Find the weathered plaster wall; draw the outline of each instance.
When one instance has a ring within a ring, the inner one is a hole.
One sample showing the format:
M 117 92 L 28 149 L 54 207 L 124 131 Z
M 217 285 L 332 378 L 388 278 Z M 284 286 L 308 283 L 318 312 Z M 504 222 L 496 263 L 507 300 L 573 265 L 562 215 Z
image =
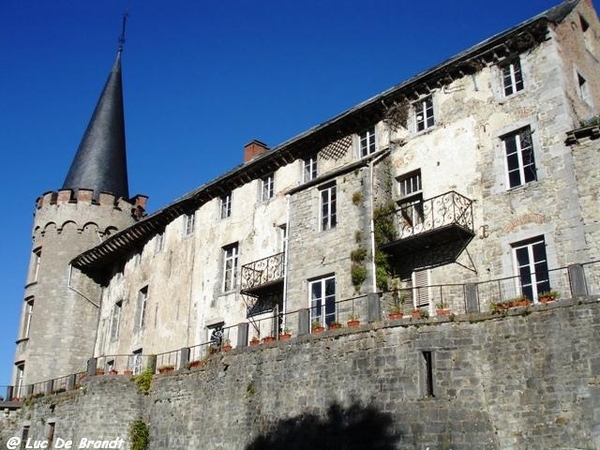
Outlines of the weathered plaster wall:
M 214 358 L 206 369 L 155 378 L 149 396 L 137 395 L 135 385 L 122 376 L 98 377 L 85 384 L 82 390 L 36 401 L 36 405 L 4 418 L 0 423 L 0 447 L 25 424 L 31 425 L 31 436 L 45 436 L 49 419 L 56 422 L 55 436 L 64 438 L 125 437 L 128 424 L 140 415 L 150 427 L 150 450 L 203 448 L 228 449 L 260 448 L 261 439 L 271 439 L 281 445 L 301 439 L 309 445 L 320 440 L 332 438 L 331 446 L 346 438 L 337 433 L 343 428 L 352 433 L 355 446 L 363 435 L 387 449 L 452 449 L 497 449 L 600 448 L 600 378 L 600 356 L 596 344 L 600 336 L 600 303 L 596 298 L 578 302 L 567 300 L 525 311 L 512 310 L 508 316 L 484 314 L 456 317 L 454 321 L 365 326 L 356 332 L 344 330 L 320 337 L 309 336 L 284 343 L 237 350 Z M 433 396 L 427 395 L 427 367 L 423 352 L 432 352 Z M 334 405 L 340 405 L 342 419 L 337 420 Z M 375 420 L 367 427 L 364 412 Z

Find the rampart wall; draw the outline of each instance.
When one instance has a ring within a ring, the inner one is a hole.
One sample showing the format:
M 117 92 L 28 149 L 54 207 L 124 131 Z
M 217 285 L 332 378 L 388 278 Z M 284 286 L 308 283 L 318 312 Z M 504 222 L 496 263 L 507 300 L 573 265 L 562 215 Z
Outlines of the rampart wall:
M 345 329 L 214 355 L 204 368 L 155 377 L 148 395 L 138 394 L 136 384 L 123 375 L 93 377 L 78 390 L 42 398 L 0 419 L 0 448 L 5 448 L 10 436 L 21 436 L 23 425 L 30 425 L 29 438 L 45 439 L 53 422 L 55 439 L 72 439 L 76 448 L 81 439 L 127 439 L 129 424 L 140 416 L 150 428 L 149 450 L 315 448 L 380 449 L 499 449 L 600 448 L 600 304 L 597 297 L 512 309 L 505 313 L 483 313 L 444 318 L 369 324 L 354 331 Z

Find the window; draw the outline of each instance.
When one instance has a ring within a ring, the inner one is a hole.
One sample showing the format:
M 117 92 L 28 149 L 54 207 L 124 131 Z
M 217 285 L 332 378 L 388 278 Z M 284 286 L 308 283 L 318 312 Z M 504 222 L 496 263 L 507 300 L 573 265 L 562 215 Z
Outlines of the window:
M 223 219 L 227 218 L 231 216 L 232 200 L 232 195 L 233 194 L 229 193 L 220 198 L 220 218 Z
M 29 337 L 32 317 L 33 313 L 34 301 L 34 297 L 28 297 L 25 302 L 25 307 L 23 319 L 22 338 L 24 339 Z
M 119 335 L 121 317 L 122 307 L 123 301 L 117 301 L 114 306 L 111 323 L 111 341 L 118 339 Z
M 223 270 L 223 292 L 227 292 L 235 289 L 236 283 L 237 274 L 238 258 L 238 244 L 236 243 L 229 246 L 223 248 L 223 263 L 224 261 Z
M 506 97 L 511 95 L 519 91 L 523 90 L 524 87 L 522 73 L 519 59 L 516 59 L 506 63 L 501 66 L 504 94 Z
M 337 220 L 336 211 L 336 185 L 334 184 L 327 187 L 320 189 L 320 200 L 321 222 L 321 231 L 329 230 L 336 227 Z
M 532 300 L 538 297 L 539 293 L 549 291 L 550 287 L 548 269 L 545 246 L 543 235 L 530 240 L 518 243 L 513 245 L 514 260 L 517 273 L 519 277 L 521 294 Z
M 360 154 L 361 158 L 370 155 L 376 151 L 376 146 L 375 129 L 376 128 L 372 127 L 360 134 Z
M 146 315 L 148 295 L 148 287 L 146 286 L 140 290 L 138 294 L 137 311 L 137 319 L 136 323 L 137 327 L 136 327 L 138 331 L 144 328 Z
M 591 100 L 589 90 L 589 84 L 585 78 L 579 73 L 577 73 L 577 78 L 578 92 L 581 99 L 588 104 L 591 105 Z
M 404 198 L 412 196 L 421 192 L 422 188 L 421 179 L 421 173 L 420 169 L 418 170 L 402 176 L 397 179 L 398 183 L 399 191 L 400 198 Z
M 526 127 L 503 137 L 503 141 L 506 153 L 507 163 L 507 172 L 508 184 L 510 188 L 519 186 L 537 179 L 530 128 Z
M 39 270 L 41 258 L 42 251 L 41 247 L 40 247 L 33 250 L 32 259 L 30 263 L 30 273 L 29 282 L 35 282 L 38 280 Z
M 134 375 L 138 375 L 142 373 L 143 365 L 143 363 L 142 348 L 141 348 L 134 351 L 133 350 L 132 365 L 131 363 L 132 370 Z
M 590 29 L 589 23 L 580 14 L 580 24 L 583 35 L 584 41 L 585 46 L 587 50 L 593 53 L 594 51 L 593 43 L 594 41 L 594 37 Z
M 270 199 L 274 196 L 274 176 L 275 175 L 271 174 L 261 179 L 261 201 L 266 201 Z
M 309 287 L 311 319 L 311 323 L 319 322 L 321 325 L 326 326 L 335 321 L 335 276 L 330 276 L 314 280 L 309 282 Z
M 303 181 L 306 182 L 313 180 L 317 177 L 317 157 L 316 155 L 304 160 Z
M 417 132 L 422 131 L 431 127 L 435 124 L 433 104 L 431 96 L 425 98 L 414 104 L 415 112 L 415 119 Z
M 195 211 L 194 213 L 188 214 L 185 216 L 184 229 L 184 236 L 188 236 L 192 234 L 194 232 L 195 222 Z
M 155 253 L 159 253 L 163 251 L 164 249 L 165 240 L 165 236 L 164 232 L 157 234 L 155 242 Z
M 25 395 L 24 386 L 24 373 L 25 363 L 23 362 L 16 363 L 15 386 L 15 390 L 13 394 L 16 398 L 21 398 Z

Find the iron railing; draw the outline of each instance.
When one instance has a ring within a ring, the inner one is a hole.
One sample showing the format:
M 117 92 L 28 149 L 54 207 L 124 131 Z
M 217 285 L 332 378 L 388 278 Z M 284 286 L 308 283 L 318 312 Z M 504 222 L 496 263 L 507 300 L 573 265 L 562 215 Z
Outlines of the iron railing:
M 399 208 L 392 213 L 395 217 L 397 232 L 395 239 L 405 239 L 426 232 L 452 225 L 457 225 L 469 231 L 473 232 L 473 223 L 472 200 L 454 191 L 450 191 L 440 195 L 420 201 L 415 201 Z
M 284 251 L 253 262 L 243 265 L 241 269 L 241 291 L 250 290 L 282 279 L 284 275 Z

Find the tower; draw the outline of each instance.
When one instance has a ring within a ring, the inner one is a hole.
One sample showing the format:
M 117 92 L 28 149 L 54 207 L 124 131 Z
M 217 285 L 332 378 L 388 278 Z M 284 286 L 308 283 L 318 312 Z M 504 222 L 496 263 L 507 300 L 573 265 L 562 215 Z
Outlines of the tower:
M 76 271 L 69 263 L 77 255 L 95 246 L 109 235 L 134 223 L 143 212 L 146 197 L 138 196 L 129 200 L 126 156 L 121 67 L 122 44 L 120 45 L 114 64 L 61 189 L 56 192 L 47 192 L 37 199 L 34 220 L 31 260 L 26 282 L 21 323 L 17 343 L 13 381 L 16 396 L 24 396 L 24 386 L 84 370 L 88 359 L 92 356 L 102 291 L 100 286 L 85 276 L 76 276 Z

